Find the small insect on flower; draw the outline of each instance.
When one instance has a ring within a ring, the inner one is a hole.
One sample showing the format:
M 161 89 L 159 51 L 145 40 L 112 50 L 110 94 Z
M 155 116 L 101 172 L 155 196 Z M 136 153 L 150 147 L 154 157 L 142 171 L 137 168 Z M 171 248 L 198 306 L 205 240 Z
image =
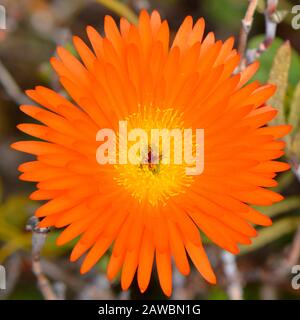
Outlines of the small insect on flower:
M 277 186 L 275 178 L 277 172 L 288 170 L 289 164 L 273 160 L 283 155 L 284 142 L 278 140 L 290 131 L 290 125 L 265 126 L 276 114 L 276 110 L 265 103 L 275 92 L 274 85 L 248 81 L 258 69 L 258 62 L 254 63 L 238 74 L 234 73 L 241 59 L 234 48 L 234 38 L 216 42 L 213 32 L 204 35 L 205 22 L 202 18 L 194 23 L 190 16 L 186 17 L 171 44 L 168 22 L 162 21 L 159 13 L 142 11 L 136 26 L 121 18 L 119 28 L 110 16 L 104 18 L 104 38 L 92 27 L 86 27 L 91 47 L 77 37 L 72 38 L 81 62 L 63 47 L 57 47 L 57 57 L 51 59 L 51 63 L 58 75 L 61 83 L 73 102 L 50 89 L 38 86 L 26 94 L 40 106 L 22 105 L 21 110 L 42 124 L 19 124 L 20 130 L 40 140 L 22 141 L 12 144 L 13 148 L 36 156 L 36 160 L 19 165 L 22 180 L 38 182 L 36 191 L 31 194 L 30 199 L 48 201 L 35 212 L 40 219 L 40 227 L 64 228 L 57 241 L 59 246 L 79 237 L 71 255 L 71 261 L 75 261 L 85 254 L 80 273 L 87 273 L 105 253 L 111 254 L 106 275 L 113 280 L 121 270 L 121 285 L 124 290 L 129 288 L 136 272 L 139 289 L 144 292 L 149 285 L 154 259 L 162 291 L 169 297 L 172 292 L 172 262 L 184 276 L 190 273 L 190 260 L 209 283 L 216 284 L 216 278 L 201 242 L 200 231 L 220 247 L 234 254 L 239 252 L 238 244 L 249 245 L 257 233 L 252 224 L 270 226 L 272 221 L 249 205 L 270 205 L 283 199 L 281 195 L 265 188 Z M 117 132 L 119 121 L 127 120 L 128 129 L 140 128 L 148 132 L 152 129 L 204 129 L 204 171 L 199 175 L 186 175 L 185 164 L 164 163 L 160 147 L 144 146 L 148 157 L 158 158 L 158 164 L 98 164 L 95 153 L 101 142 L 95 140 L 100 128 L 111 128 Z

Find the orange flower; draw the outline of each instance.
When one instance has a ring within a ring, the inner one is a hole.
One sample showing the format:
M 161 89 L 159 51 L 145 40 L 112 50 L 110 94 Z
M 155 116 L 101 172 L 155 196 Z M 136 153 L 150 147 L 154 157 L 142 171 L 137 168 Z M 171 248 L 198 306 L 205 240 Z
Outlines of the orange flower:
M 78 36 L 73 39 L 81 61 L 61 46 L 57 50 L 58 58 L 52 58 L 51 63 L 58 75 L 61 83 L 74 102 L 51 90 L 40 86 L 26 92 L 28 96 L 42 107 L 27 105 L 20 106 L 22 111 L 43 124 L 22 124 L 17 127 L 29 135 L 44 140 L 23 141 L 12 144 L 14 149 L 36 155 L 36 160 L 22 164 L 19 168 L 22 180 L 38 182 L 37 190 L 29 197 L 34 200 L 49 200 L 36 211 L 41 227 L 52 226 L 64 229 L 56 243 L 62 245 L 80 236 L 70 256 L 73 262 L 87 252 L 81 268 L 82 273 L 88 272 L 111 247 L 112 251 L 107 269 L 107 277 L 112 280 L 121 269 L 121 285 L 124 290 L 128 289 L 136 272 L 140 289 L 143 293 L 148 286 L 155 257 L 160 284 L 165 294 L 170 297 L 172 289 L 172 258 L 180 272 L 186 276 L 190 270 L 188 256 L 205 279 L 211 283 L 216 283 L 216 278 L 203 248 L 199 230 L 220 247 L 235 254 L 239 252 L 238 244 L 250 244 L 257 233 L 251 224 L 270 226 L 271 220 L 248 205 L 270 205 L 281 200 L 282 196 L 263 187 L 276 187 L 276 172 L 287 170 L 289 165 L 273 160 L 284 155 L 284 143 L 277 140 L 289 132 L 290 126 L 265 126 L 276 114 L 276 110 L 265 104 L 275 91 L 274 85 L 262 85 L 257 81 L 247 83 L 259 67 L 255 62 L 240 73 L 233 74 L 239 63 L 239 56 L 233 48 L 233 37 L 224 42 L 215 40 L 213 32 L 204 36 L 204 19 L 199 19 L 194 25 L 191 16 L 185 19 L 170 46 L 168 21 L 162 21 L 156 10 L 150 16 L 142 10 L 137 27 L 121 18 L 119 29 L 111 16 L 106 16 L 104 25 L 105 38 L 90 26 L 86 29 L 93 51 Z M 129 126 L 143 128 L 203 128 L 205 132 L 204 172 L 197 176 L 187 176 L 182 165 L 160 164 L 158 170 L 142 165 L 98 165 L 95 156 L 97 147 L 96 134 L 100 128 L 113 128 L 117 131 L 119 120 L 128 119 Z

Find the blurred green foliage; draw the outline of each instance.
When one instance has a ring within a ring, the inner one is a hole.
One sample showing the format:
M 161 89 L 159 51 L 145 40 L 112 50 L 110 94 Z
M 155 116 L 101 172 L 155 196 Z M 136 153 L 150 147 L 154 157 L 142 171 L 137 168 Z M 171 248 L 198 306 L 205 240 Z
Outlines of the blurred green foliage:
M 268 81 L 273 62 L 276 54 L 279 48 L 283 45 L 284 41 L 279 38 L 273 39 L 272 45 L 268 48 L 266 52 L 263 53 L 259 59 L 260 62 L 260 66 L 259 70 L 253 79 L 261 81 L 263 83 Z M 299 77 L 300 63 L 300 55 L 296 50 L 292 49 L 291 60 L 291 66 L 289 74 L 289 85 L 295 86 L 299 81 L 300 75 Z M 250 39 L 249 44 L 249 48 L 257 48 L 259 44 L 263 41 L 265 35 L 259 35 Z
M 0 264 L 4 262 L 7 258 L 15 252 L 21 250 L 28 252 L 31 252 L 31 233 L 25 231 L 26 224 L 29 218 L 37 207 L 37 203 L 33 203 L 27 196 L 19 195 L 11 195 L 7 200 L 0 205 L 0 240 L 3 244 L 0 248 Z M 46 243 L 43 249 L 43 253 L 46 256 L 55 257 L 64 254 L 74 246 L 74 241 L 64 246 L 56 246 L 56 239 L 59 234 L 59 230 L 50 232 L 47 238 Z
M 26 197 L 15 195 L 11 195 L 9 199 L 0 205 L 0 240 L 4 243 L 0 248 L 0 264 L 8 257 L 16 251 L 21 249 L 30 250 L 31 244 L 31 235 L 24 233 L 24 228 L 28 214 L 27 208 L 30 203 Z
M 204 10 L 206 14 L 206 17 L 210 18 L 213 21 L 220 26 L 226 26 L 226 29 L 233 30 L 237 30 L 240 26 L 240 22 L 244 15 L 247 7 L 247 2 L 238 0 L 212 0 L 208 1 L 205 1 Z M 233 11 L 234 13 L 234 20 L 233 17 Z

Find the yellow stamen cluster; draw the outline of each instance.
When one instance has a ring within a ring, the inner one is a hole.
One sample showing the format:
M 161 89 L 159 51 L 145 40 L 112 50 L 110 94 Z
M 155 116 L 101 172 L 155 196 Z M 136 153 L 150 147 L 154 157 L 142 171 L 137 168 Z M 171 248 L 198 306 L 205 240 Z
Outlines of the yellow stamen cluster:
M 139 202 L 148 201 L 153 207 L 160 203 L 165 203 L 167 199 L 182 192 L 192 184 L 193 176 L 187 176 L 185 170 L 185 164 L 174 164 L 173 160 L 174 154 L 174 142 L 171 138 L 170 149 L 170 163 L 166 164 L 162 161 L 164 156 L 161 144 L 151 149 L 150 144 L 145 146 L 143 155 L 137 154 L 140 160 L 140 165 L 134 165 L 130 163 L 123 165 L 114 165 L 119 175 L 116 179 L 119 185 L 124 186 Z M 143 107 L 145 108 L 140 108 L 139 112 L 132 114 L 126 118 L 128 126 L 128 131 L 135 128 L 143 129 L 148 134 L 148 141 L 150 141 L 151 129 L 179 129 L 183 130 L 184 126 L 181 115 L 173 109 L 167 109 L 163 110 Z M 151 157 L 157 159 L 158 163 L 150 163 Z M 149 164 L 145 159 L 149 160 Z

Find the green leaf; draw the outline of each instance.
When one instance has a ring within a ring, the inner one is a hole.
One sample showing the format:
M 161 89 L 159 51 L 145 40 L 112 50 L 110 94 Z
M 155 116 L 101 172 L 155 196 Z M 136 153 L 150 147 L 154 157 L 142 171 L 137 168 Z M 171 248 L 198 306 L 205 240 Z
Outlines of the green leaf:
M 99 267 L 101 271 L 101 272 L 105 273 L 106 272 L 109 261 L 109 256 L 106 254 L 104 254 L 100 260 L 99 263 Z
M 295 177 L 292 171 L 290 170 L 284 173 L 281 173 L 278 179 L 277 178 L 278 186 L 271 188 L 271 190 L 277 192 L 281 192 L 289 187 L 294 180 Z
M 266 4 L 265 0 L 258 0 L 257 7 L 257 11 L 260 13 L 264 13 L 266 6 Z
M 67 42 L 64 47 L 74 56 L 78 58 L 79 58 L 79 55 L 75 47 L 74 47 L 73 43 L 69 42 Z
M 21 195 L 11 195 L 6 201 L 0 208 L 1 211 L 5 220 L 10 224 L 18 228 L 22 228 L 23 229 L 26 224 L 28 217 L 33 213 L 36 208 L 36 204 L 32 201 L 28 199 L 28 197 Z
M 259 59 L 260 63 L 260 67 L 257 73 L 252 80 L 258 80 L 262 82 L 267 82 L 274 58 L 279 48 L 284 44 L 283 40 L 279 38 L 275 38 L 272 43 L 270 47 L 261 55 Z M 299 81 L 300 67 L 300 56 L 296 50 L 292 49 L 291 66 L 289 74 L 289 82 L 292 86 L 296 86 Z M 250 39 L 249 44 L 249 48 L 257 48 L 264 39 L 264 35 L 259 35 Z
M 222 26 L 226 26 L 225 31 L 226 33 L 240 28 L 241 22 L 243 18 L 248 5 L 247 1 L 233 0 L 208 0 L 210 1 L 205 1 L 205 5 L 203 7 L 205 14 L 211 21 Z M 234 20 L 232 15 L 234 11 Z
M 213 287 L 212 285 L 211 289 L 208 294 L 208 300 L 228 300 L 228 296 L 226 292 L 219 287 Z
M 291 60 L 291 47 L 289 42 L 286 42 L 279 48 L 275 56 L 269 78 L 268 82 L 276 85 L 277 89 L 274 95 L 269 99 L 268 103 L 272 106 L 278 110 L 278 114 L 276 118 L 271 122 L 274 124 L 281 124 L 285 123 L 284 103 L 286 95 L 288 83 L 288 77 Z
M 31 238 L 27 235 L 17 235 L 15 236 L 9 240 L 6 238 L 3 246 L 1 246 L 0 251 L 0 263 L 1 263 L 7 258 L 15 252 L 20 249 L 26 250 L 30 250 L 31 244 Z
M 297 162 L 299 158 L 300 160 L 300 131 L 297 131 L 295 135 L 294 134 L 291 147 L 291 151 L 292 155 L 296 156 Z
M 270 217 L 274 217 L 280 214 L 288 212 L 300 208 L 300 198 L 297 194 L 297 196 L 290 196 L 286 198 L 282 201 L 274 204 L 272 206 L 266 207 L 261 207 L 255 206 L 254 208 L 261 212 Z
M 270 227 L 263 229 L 259 232 L 259 236 L 253 239 L 253 242 L 251 246 L 243 247 L 241 249 L 240 254 L 243 254 L 251 252 L 261 248 L 279 239 L 283 236 L 288 234 L 296 230 L 300 222 L 300 218 L 298 217 L 288 217 L 290 218 L 285 218 L 275 223 Z
M 299 131 L 300 117 L 300 82 L 299 82 L 296 87 L 294 92 L 290 108 L 288 119 L 288 123 L 293 126 L 292 133 L 291 131 L 290 136 L 294 135 L 295 133 Z
M 62 246 L 57 246 L 56 241 L 60 233 L 59 231 L 54 229 L 50 231 L 47 235 L 45 244 L 42 251 L 44 256 L 56 257 L 65 254 L 66 252 L 70 252 L 71 250 L 75 245 L 78 239 L 75 239 Z
M 121 1 L 117 0 L 97 0 L 98 3 L 104 6 L 108 9 L 119 15 L 120 17 L 124 17 L 125 18 L 129 21 L 135 24 L 137 24 L 138 20 L 138 18 L 134 11 L 127 5 Z

